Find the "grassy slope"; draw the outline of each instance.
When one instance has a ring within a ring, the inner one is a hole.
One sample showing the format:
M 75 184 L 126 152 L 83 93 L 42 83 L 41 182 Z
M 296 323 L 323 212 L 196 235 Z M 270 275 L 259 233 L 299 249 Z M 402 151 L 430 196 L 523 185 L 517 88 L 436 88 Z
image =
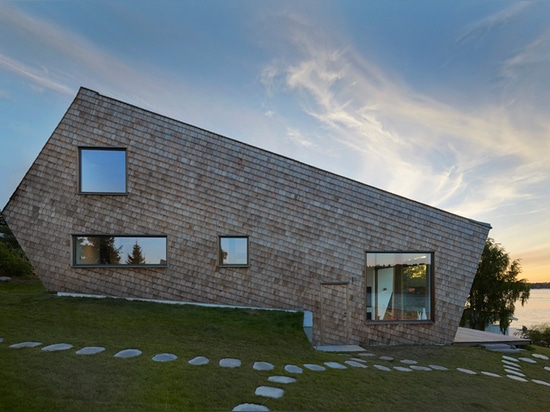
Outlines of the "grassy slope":
M 422 365 L 439 364 L 451 370 L 411 373 L 377 371 L 373 363 L 394 366 L 399 363 L 368 358 L 367 369 L 328 370 L 324 372 L 304 371 L 303 375 L 294 375 L 298 381 L 288 385 L 269 384 L 267 377 L 274 375 L 288 375 L 283 368 L 286 364 L 322 363 L 326 361 L 345 361 L 348 355 L 322 353 L 313 350 L 302 332 L 300 314 L 166 305 L 106 299 L 61 298 L 47 294 L 35 279 L 21 282 L 0 283 L 0 337 L 5 339 L 0 345 L 0 410 L 21 411 L 124 411 L 229 410 L 241 403 L 265 404 L 272 410 L 375 410 L 437 411 L 490 410 L 546 410 L 550 397 L 550 388 L 530 382 L 524 384 L 505 377 L 472 376 L 456 371 L 459 366 L 479 372 L 483 370 L 504 375 L 500 354 L 477 348 L 446 346 L 371 347 L 367 350 L 377 355 L 390 355 L 398 359 L 415 359 Z M 106 352 L 91 356 L 80 356 L 71 351 L 45 353 L 38 348 L 12 349 L 8 345 L 24 341 L 40 341 L 45 345 L 70 342 L 77 349 L 86 346 L 105 346 Z M 550 381 L 550 372 L 543 369 L 550 361 L 540 361 L 536 364 L 521 363 L 523 372 L 531 379 Z M 255 388 L 264 385 L 281 386 L 286 392 L 280 400 L 254 396 Z M 117 359 L 112 356 L 121 349 L 138 348 L 144 355 L 131 359 Z M 218 361 L 225 356 L 241 359 L 243 366 L 235 369 L 219 368 Z M 166 352 L 176 354 L 179 359 L 173 362 L 159 363 L 151 361 L 152 355 Z M 267 361 L 276 365 L 273 372 L 254 371 L 251 365 L 256 361 Z M 196 356 L 206 356 L 212 361 L 206 366 L 191 366 L 186 362 Z M 529 356 L 533 351 L 550 356 L 550 349 L 531 348 L 520 356 Z

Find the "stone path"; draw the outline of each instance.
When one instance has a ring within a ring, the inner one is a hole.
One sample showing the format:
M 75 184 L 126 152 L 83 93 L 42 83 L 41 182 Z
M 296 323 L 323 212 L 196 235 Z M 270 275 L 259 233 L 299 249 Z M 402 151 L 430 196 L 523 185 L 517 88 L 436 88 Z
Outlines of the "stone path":
M 342 362 L 332 361 L 323 363 L 323 365 L 306 363 L 300 366 L 288 364 L 283 367 L 284 371 L 294 376 L 288 376 L 274 375 L 267 378 L 268 384 L 258 386 L 253 394 L 258 397 L 277 399 L 284 396 L 285 390 L 278 386 L 283 386 L 297 382 L 296 375 L 302 375 L 305 369 L 314 373 L 320 373 L 330 370 L 345 370 L 349 368 L 367 369 L 371 365 L 376 371 L 409 373 L 413 372 L 450 371 L 447 367 L 439 365 L 419 365 L 417 360 L 405 359 L 396 361 L 394 357 L 388 356 L 379 356 L 366 352 L 362 352 Z M 502 374 L 488 371 L 477 371 L 460 367 L 456 371 L 470 375 L 482 375 L 497 378 L 507 377 L 518 382 L 529 382 L 550 387 L 550 382 L 537 379 L 529 379 L 522 368 L 524 364 L 540 365 L 543 370 L 550 372 L 550 358 L 544 355 L 536 354 L 514 357 L 508 352 L 504 352 L 501 360 Z M 72 344 L 60 343 L 45 346 L 40 342 L 29 341 L 11 344 L 9 347 L 14 349 L 33 348 L 41 347 L 41 351 L 48 352 L 66 351 L 74 348 Z M 232 411 L 270 411 L 265 405 L 250 403 L 243 403 L 233 408 Z M 128 359 L 142 356 L 142 350 L 131 348 L 117 352 L 113 357 L 117 358 Z M 88 356 L 98 354 L 106 350 L 104 347 L 91 346 L 79 349 L 74 352 L 78 355 Z M 242 366 L 241 360 L 233 358 L 224 358 L 219 361 L 218 365 L 222 368 L 238 368 Z M 169 353 L 160 353 L 151 357 L 152 361 L 159 362 L 170 362 L 178 359 L 177 355 Z M 264 361 L 253 362 L 252 369 L 259 371 L 271 371 L 275 369 L 275 365 Z M 190 366 L 200 366 L 209 364 L 210 360 L 203 356 L 197 356 L 187 361 Z M 0 343 L 4 343 L 4 339 L 0 337 Z M 386 364 L 378 364 L 379 360 Z M 273 386 L 269 384 L 279 385 Z

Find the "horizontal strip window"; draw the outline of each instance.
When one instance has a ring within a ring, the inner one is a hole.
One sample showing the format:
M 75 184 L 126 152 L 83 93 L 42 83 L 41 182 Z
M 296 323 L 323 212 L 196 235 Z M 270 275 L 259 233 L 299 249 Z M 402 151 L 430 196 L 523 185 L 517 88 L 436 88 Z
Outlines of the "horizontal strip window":
M 132 235 L 73 235 L 73 265 L 80 267 L 167 267 L 167 238 L 163 235 L 146 236 Z
M 95 194 L 114 195 L 127 194 L 127 157 L 125 148 L 99 148 L 81 147 L 79 150 L 79 192 L 83 194 Z

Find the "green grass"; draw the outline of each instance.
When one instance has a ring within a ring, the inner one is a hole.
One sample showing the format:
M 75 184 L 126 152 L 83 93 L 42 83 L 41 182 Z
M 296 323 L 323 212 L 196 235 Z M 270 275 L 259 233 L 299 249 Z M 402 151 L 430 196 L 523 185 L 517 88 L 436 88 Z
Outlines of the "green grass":
M 433 411 L 489 411 L 546 410 L 550 397 L 550 387 L 530 382 L 517 382 L 504 376 L 501 354 L 478 348 L 447 346 L 368 347 L 376 357 L 368 358 L 367 369 L 328 370 L 324 372 L 304 371 L 293 384 L 284 385 L 270 384 L 266 378 L 273 375 L 290 375 L 283 370 L 285 364 L 318 363 L 347 360 L 350 355 L 324 353 L 313 350 L 302 331 L 302 314 L 171 305 L 108 299 L 61 298 L 47 293 L 36 279 L 16 279 L 8 283 L 0 283 L 0 338 L 5 339 L 0 345 L 0 411 L 227 411 L 242 403 L 264 404 L 272 410 L 301 411 Z M 414 359 L 421 365 L 436 364 L 447 367 L 448 371 L 383 372 L 375 369 L 373 363 L 396 367 L 399 359 Z M 24 341 L 38 341 L 46 345 L 57 343 L 71 343 L 75 350 L 46 353 L 37 348 L 12 349 L 9 345 Z M 520 363 L 528 379 L 539 379 L 550 383 L 549 361 L 538 360 L 537 364 Z M 282 387 L 286 392 L 280 400 L 254 396 L 255 389 L 262 385 Z M 140 349 L 144 355 L 131 359 L 119 359 L 112 357 L 116 352 L 130 348 Z M 78 356 L 74 351 L 85 346 L 103 346 L 107 351 L 91 356 Z M 226 356 L 242 360 L 241 368 L 229 369 L 218 367 L 218 361 Z M 163 363 L 152 362 L 151 357 L 163 352 L 177 354 L 177 361 Z M 266 361 L 275 365 L 275 370 L 270 372 L 252 370 L 254 361 Z M 190 366 L 187 361 L 196 356 L 207 356 L 211 362 L 204 366 Z M 536 352 L 550 356 L 550 349 L 531 347 L 515 358 Z M 457 366 L 479 372 L 473 376 L 456 371 Z M 497 378 L 480 375 L 481 370 L 496 373 L 504 377 Z M 394 362 L 378 360 L 380 354 L 396 357 Z

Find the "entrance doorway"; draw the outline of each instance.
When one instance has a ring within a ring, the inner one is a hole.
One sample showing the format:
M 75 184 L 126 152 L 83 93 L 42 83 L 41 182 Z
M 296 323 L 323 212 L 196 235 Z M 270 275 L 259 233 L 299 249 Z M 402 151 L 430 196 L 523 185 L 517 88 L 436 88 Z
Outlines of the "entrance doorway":
M 321 345 L 340 345 L 349 343 L 350 323 L 348 306 L 349 296 L 349 282 L 321 282 L 321 316 L 320 335 Z

